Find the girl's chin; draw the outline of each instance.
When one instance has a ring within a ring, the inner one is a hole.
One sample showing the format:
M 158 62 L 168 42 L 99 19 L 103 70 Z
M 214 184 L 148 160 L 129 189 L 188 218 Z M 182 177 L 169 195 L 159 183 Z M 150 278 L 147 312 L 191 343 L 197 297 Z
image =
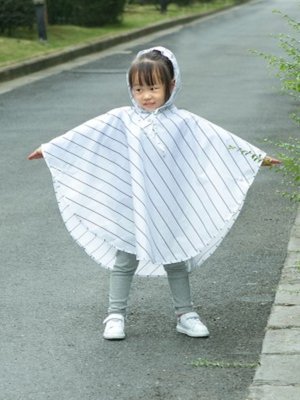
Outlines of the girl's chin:
M 142 106 L 142 107 L 145 111 L 149 111 L 150 112 L 154 111 L 159 107 L 152 105 L 154 106 Z

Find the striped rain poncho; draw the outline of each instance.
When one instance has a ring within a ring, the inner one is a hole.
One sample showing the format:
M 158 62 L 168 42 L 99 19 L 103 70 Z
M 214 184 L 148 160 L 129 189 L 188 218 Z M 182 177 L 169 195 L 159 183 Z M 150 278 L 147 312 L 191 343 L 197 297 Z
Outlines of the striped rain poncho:
M 133 106 L 114 109 L 83 124 L 42 146 L 44 157 L 51 172 L 60 212 L 68 230 L 76 242 L 97 262 L 107 268 L 113 268 L 117 249 L 135 254 L 140 261 L 137 273 L 141 275 L 161 275 L 165 273 L 163 265 L 185 260 L 190 270 L 199 265 L 214 252 L 238 216 L 249 188 L 261 164 L 244 153 L 249 151 L 264 157 L 264 153 L 240 138 L 204 119 L 187 111 L 177 109 L 173 102 L 180 85 L 179 69 L 174 55 L 168 49 L 157 47 L 163 54 L 170 58 L 174 66 L 176 86 L 166 104 L 152 113 L 141 110 L 133 100 Z

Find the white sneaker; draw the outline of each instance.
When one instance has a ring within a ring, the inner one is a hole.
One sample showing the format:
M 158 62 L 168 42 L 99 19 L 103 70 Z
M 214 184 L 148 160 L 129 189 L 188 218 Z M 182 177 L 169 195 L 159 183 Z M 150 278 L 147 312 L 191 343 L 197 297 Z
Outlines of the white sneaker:
M 200 320 L 199 315 L 195 312 L 191 312 L 183 314 L 179 317 L 178 317 L 176 329 L 179 332 L 187 335 L 191 337 L 207 337 L 209 336 L 209 332 L 207 328 Z
M 106 323 L 103 335 L 104 338 L 110 340 L 117 340 L 124 339 L 125 337 L 125 320 L 123 315 L 121 314 L 111 313 L 103 322 L 105 325 Z

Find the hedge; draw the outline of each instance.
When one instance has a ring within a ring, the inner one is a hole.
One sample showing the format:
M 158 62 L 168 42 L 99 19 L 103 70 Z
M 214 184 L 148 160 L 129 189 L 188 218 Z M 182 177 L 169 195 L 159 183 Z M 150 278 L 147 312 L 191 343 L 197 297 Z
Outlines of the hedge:
M 35 16 L 34 7 L 32 0 L 0 0 L 0 34 L 11 35 L 18 27 L 28 27 L 32 28 L 34 24 L 35 20 Z
M 71 24 L 92 27 L 101 26 L 107 23 L 113 23 L 119 21 L 122 16 L 125 6 L 126 0 L 47 0 L 48 18 L 49 24 Z

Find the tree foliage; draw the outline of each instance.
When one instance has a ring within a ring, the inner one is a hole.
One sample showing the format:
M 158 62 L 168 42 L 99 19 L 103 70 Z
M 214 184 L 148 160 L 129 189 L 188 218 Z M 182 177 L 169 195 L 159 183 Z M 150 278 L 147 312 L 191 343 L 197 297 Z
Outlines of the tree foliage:
M 296 99 L 297 111 L 291 115 L 294 121 L 300 126 L 300 110 L 299 106 L 300 94 L 300 42 L 299 38 L 300 32 L 300 23 L 279 11 L 274 11 L 281 15 L 291 28 L 293 33 L 289 34 L 282 34 L 278 35 L 279 46 L 283 51 L 283 55 L 278 56 L 270 54 L 261 53 L 257 53 L 264 57 L 269 63 L 269 64 L 277 69 L 277 75 L 280 80 L 284 92 Z M 274 144 L 280 149 L 279 157 L 282 162 L 282 168 L 276 170 L 282 173 L 285 179 L 284 181 L 287 187 L 287 191 L 282 193 L 291 200 L 296 202 L 300 202 L 300 142 L 299 138 L 289 138 L 288 141 L 283 140 Z
M 49 24 L 71 24 L 90 27 L 94 27 L 116 22 L 120 19 L 123 13 L 126 1 L 127 0 L 48 0 L 47 3 Z
M 281 15 L 287 22 L 294 32 L 294 35 L 290 34 L 282 34 L 278 35 L 279 45 L 283 51 L 283 56 L 278 56 L 262 53 L 258 53 L 261 55 L 268 61 L 271 66 L 276 67 L 278 76 L 282 84 L 282 89 L 290 95 L 296 98 L 298 105 L 298 112 L 293 114 L 293 118 L 300 124 L 300 112 L 299 108 L 300 92 L 300 43 L 299 39 L 300 33 L 300 23 L 286 15 L 285 15 L 278 11 L 274 11 Z
M 0 0 L 0 34 L 11 35 L 18 27 L 32 27 L 34 23 L 35 19 L 34 8 L 32 0 Z

